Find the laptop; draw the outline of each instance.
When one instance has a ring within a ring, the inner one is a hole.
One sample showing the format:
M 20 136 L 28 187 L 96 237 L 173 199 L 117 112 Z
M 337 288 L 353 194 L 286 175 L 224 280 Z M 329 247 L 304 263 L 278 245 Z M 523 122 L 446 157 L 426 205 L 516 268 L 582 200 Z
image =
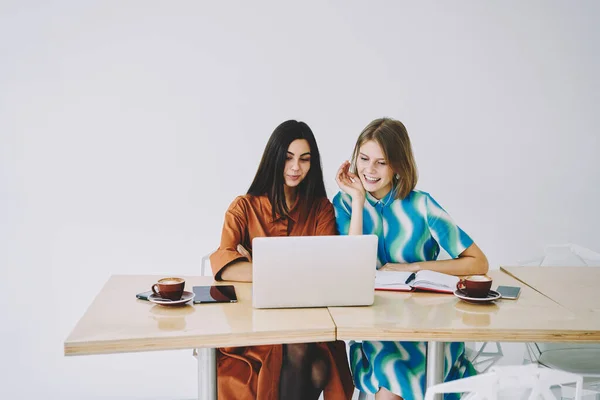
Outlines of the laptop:
M 347 236 L 314 236 L 268 237 L 254 238 L 252 243 L 253 285 L 253 308 L 288 308 L 371 305 L 374 301 L 374 287 L 377 258 L 377 235 L 365 235 Z

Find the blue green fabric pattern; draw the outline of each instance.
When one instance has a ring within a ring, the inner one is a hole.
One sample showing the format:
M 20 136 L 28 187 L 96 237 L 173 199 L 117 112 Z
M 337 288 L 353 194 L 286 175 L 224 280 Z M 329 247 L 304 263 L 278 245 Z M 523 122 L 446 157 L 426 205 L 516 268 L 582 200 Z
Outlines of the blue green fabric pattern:
M 350 355 L 351 369 L 354 379 L 355 385 L 360 391 L 373 394 L 383 387 L 407 400 L 420 400 L 424 399 L 426 376 L 426 359 L 427 343 L 421 342 L 366 341 L 361 343 L 353 343 L 350 347 Z M 476 371 L 470 362 L 466 359 L 464 343 L 460 342 L 453 342 L 445 345 L 445 374 L 444 381 L 450 381 L 461 378 L 476 375 Z M 451 393 L 443 395 L 445 400 L 460 400 L 460 394 Z
M 447 212 L 426 192 L 414 190 L 405 199 L 394 199 L 395 194 L 394 190 L 379 201 L 367 192 L 363 213 L 363 234 L 376 234 L 378 238 L 378 258 L 376 268 L 380 268 L 387 263 L 409 263 L 436 260 L 441 247 L 454 259 L 473 243 L 472 239 L 455 223 Z M 407 400 L 420 400 L 424 399 L 427 343 L 423 342 L 397 342 L 365 341 L 361 343 L 353 343 L 350 348 L 350 361 L 355 385 L 361 391 L 373 394 L 383 387 Z M 445 345 L 445 381 L 475 375 L 476 371 L 465 355 L 465 343 L 458 342 Z M 338 232 L 343 235 L 348 234 L 352 209 L 350 195 L 340 192 L 333 198 Z M 444 398 L 448 400 L 460 399 L 460 395 L 447 393 Z
M 398 263 L 408 263 L 437 260 L 441 245 L 454 259 L 474 242 L 462 229 L 460 229 L 450 216 L 428 193 L 414 190 L 405 199 L 394 199 L 394 190 L 379 201 L 368 192 L 363 211 L 363 234 L 375 234 L 379 237 L 377 269 L 389 262 Z M 336 215 L 336 223 L 339 234 L 344 235 L 348 234 L 351 214 L 351 197 L 345 193 L 340 192 L 332 199 Z

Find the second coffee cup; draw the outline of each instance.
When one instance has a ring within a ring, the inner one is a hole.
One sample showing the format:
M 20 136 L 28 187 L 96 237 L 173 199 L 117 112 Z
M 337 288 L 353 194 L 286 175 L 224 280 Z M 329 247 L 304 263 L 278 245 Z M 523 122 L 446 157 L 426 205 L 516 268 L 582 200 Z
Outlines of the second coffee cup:
M 486 275 L 474 275 L 461 279 L 457 284 L 457 289 L 467 294 L 467 296 L 477 298 L 483 298 L 487 297 L 492 285 L 492 279 Z
M 185 280 L 181 278 L 171 277 L 166 278 L 162 278 L 155 284 L 151 288 L 153 293 L 162 298 L 173 300 L 173 301 L 180 300 L 183 294 L 185 285 Z

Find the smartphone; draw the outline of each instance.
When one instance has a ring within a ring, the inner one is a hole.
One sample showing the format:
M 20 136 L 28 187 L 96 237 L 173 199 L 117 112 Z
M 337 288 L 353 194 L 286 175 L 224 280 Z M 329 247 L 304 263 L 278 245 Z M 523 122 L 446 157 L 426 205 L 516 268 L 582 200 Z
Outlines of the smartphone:
M 237 297 L 234 285 L 214 285 L 212 286 L 193 286 L 194 297 L 193 304 L 208 303 L 237 302 Z
M 520 287 L 512 286 L 498 286 L 497 290 L 501 295 L 503 300 L 504 299 L 517 299 L 519 296 L 521 289 Z
M 149 297 L 153 292 L 151 290 L 149 291 L 148 291 L 136 294 L 136 298 L 141 300 L 145 300 L 148 301 Z

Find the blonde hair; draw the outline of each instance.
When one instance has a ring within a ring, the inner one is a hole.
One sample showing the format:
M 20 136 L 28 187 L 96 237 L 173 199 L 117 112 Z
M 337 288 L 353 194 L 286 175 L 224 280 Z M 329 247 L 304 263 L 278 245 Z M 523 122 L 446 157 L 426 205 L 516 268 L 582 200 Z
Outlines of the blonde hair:
M 395 198 L 404 199 L 415 188 L 418 178 L 418 173 L 408 133 L 405 127 L 400 121 L 389 118 L 380 118 L 373 121 L 366 126 L 359 136 L 353 151 L 351 162 L 352 170 L 356 171 L 356 161 L 358 157 L 361 146 L 368 141 L 373 140 L 379 144 L 383 151 L 386 161 L 394 173 L 393 184 L 392 190 L 396 190 Z

